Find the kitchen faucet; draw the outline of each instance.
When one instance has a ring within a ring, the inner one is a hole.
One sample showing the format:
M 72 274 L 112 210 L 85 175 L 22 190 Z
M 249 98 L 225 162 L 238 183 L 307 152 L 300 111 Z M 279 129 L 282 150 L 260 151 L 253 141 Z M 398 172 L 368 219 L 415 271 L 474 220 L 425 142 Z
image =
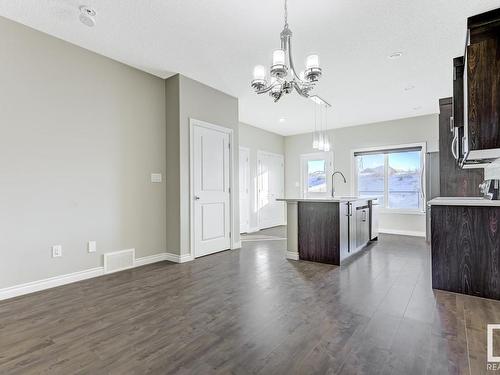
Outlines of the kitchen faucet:
M 334 172 L 331 177 L 332 181 L 331 180 L 332 186 L 332 192 L 331 190 L 332 199 L 335 195 L 335 192 L 334 177 L 336 174 L 340 174 L 342 177 L 344 181 L 344 183 L 347 183 L 346 179 L 342 172 L 338 171 L 334 171 Z

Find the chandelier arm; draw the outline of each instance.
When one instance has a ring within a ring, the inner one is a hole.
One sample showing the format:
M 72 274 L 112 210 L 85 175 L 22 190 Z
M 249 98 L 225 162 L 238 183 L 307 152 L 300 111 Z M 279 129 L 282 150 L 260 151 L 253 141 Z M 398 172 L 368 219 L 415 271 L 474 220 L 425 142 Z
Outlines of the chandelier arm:
M 287 48 L 288 54 L 288 60 L 290 69 L 292 73 L 292 75 L 298 82 L 302 83 L 307 84 L 308 82 L 303 81 L 297 74 L 293 61 L 292 51 L 291 34 L 285 37 L 285 43 Z
M 294 81 L 293 84 L 297 92 L 300 95 L 306 98 L 309 98 L 309 94 L 308 92 L 303 90 L 298 83 Z
M 274 87 L 281 86 L 281 83 L 275 83 L 275 84 L 267 86 L 262 89 L 258 91 L 256 91 L 257 94 L 261 94 L 266 93 L 273 89 Z

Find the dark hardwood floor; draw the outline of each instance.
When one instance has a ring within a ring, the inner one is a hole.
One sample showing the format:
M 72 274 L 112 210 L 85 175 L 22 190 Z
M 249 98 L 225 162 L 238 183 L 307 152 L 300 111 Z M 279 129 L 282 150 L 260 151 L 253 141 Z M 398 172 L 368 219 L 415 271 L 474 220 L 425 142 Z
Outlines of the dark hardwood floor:
M 284 256 L 286 241 L 247 242 L 241 250 L 224 252 L 183 264 L 163 262 L 0 302 L 0 374 L 252 374 L 447 374 L 480 374 L 486 372 L 486 323 L 500 323 L 500 302 L 445 292 L 431 290 L 430 254 L 423 239 L 381 234 L 380 240 L 348 265 L 338 267 L 325 264 L 286 260 Z

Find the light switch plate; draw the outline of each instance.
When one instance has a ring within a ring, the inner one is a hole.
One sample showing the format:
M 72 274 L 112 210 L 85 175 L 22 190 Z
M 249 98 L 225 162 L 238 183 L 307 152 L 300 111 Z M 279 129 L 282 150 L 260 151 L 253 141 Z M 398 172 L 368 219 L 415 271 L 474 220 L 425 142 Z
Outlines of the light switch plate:
M 90 253 L 98 251 L 97 250 L 97 248 L 96 241 L 89 241 L 88 244 L 87 249 L 88 247 L 88 252 Z
M 154 183 L 161 183 L 162 181 L 162 174 L 160 173 L 151 173 L 151 182 Z
M 63 256 L 62 255 L 62 246 L 60 245 L 56 245 L 52 246 L 52 257 L 54 258 Z

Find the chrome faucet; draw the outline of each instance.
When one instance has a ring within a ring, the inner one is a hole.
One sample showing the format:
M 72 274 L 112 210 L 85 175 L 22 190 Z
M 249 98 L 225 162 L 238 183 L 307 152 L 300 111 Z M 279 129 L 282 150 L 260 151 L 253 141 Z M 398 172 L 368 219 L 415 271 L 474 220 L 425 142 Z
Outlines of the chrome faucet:
M 334 177 L 336 174 L 340 174 L 342 177 L 344 181 L 344 183 L 347 183 L 346 179 L 342 172 L 338 171 L 334 171 L 334 172 L 331 177 L 332 191 L 331 190 L 332 199 L 335 195 L 335 192 Z

